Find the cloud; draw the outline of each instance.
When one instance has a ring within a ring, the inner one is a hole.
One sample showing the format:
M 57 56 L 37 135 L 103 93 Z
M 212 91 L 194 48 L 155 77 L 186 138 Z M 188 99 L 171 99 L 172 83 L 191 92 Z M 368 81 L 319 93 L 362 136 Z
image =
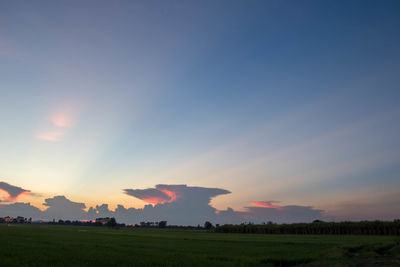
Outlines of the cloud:
M 171 194 L 172 196 L 160 190 L 152 188 L 148 188 L 150 189 L 125 189 L 124 192 L 129 195 L 135 197 L 144 201 L 148 203 L 155 204 L 162 204 L 175 201 L 176 198 L 175 195 Z
M 231 192 L 223 189 L 215 188 L 193 187 L 189 187 L 186 185 L 170 185 L 160 184 L 155 186 L 155 188 L 141 189 L 125 189 L 124 192 L 129 195 L 140 199 L 148 203 L 155 204 L 161 204 L 168 203 L 185 200 L 185 203 L 188 199 L 189 195 L 191 200 L 191 198 L 196 198 L 196 200 L 200 200 L 208 204 L 212 197 L 224 194 L 228 194 Z
M 126 208 L 120 204 L 115 210 L 110 210 L 108 204 L 103 204 L 91 207 L 85 212 L 86 204 L 72 201 L 63 196 L 57 196 L 45 199 L 43 205 L 47 208 L 43 211 L 27 203 L 0 204 L 0 216 L 20 216 L 31 217 L 34 219 L 59 220 L 57 219 L 84 220 L 93 220 L 99 217 L 114 217 L 120 222 L 131 224 L 139 223 L 143 221 L 156 221 L 167 220 L 168 224 L 183 225 L 195 225 L 202 224 L 206 221 L 210 221 L 214 223 L 239 223 L 251 221 L 257 223 L 272 221 L 281 223 L 300 222 L 309 222 L 315 219 L 321 218 L 322 210 L 318 210 L 311 207 L 295 205 L 287 206 L 278 206 L 276 201 L 254 201 L 252 207 L 246 207 L 244 211 L 237 211 L 231 208 L 224 210 L 218 210 L 210 205 L 211 199 L 218 196 L 231 193 L 227 190 L 218 188 L 211 188 L 182 185 L 176 185 L 158 184 L 154 188 L 140 189 L 125 189 L 123 193 L 138 198 L 150 204 L 144 206 L 144 208 Z
M 37 140 L 38 139 L 52 142 L 56 142 L 61 141 L 62 138 L 65 134 L 66 133 L 62 130 L 52 130 L 50 131 L 39 133 L 36 135 Z
M 69 200 L 64 196 L 56 196 L 52 198 L 47 198 L 43 204 L 43 205 L 49 207 L 45 211 L 45 217 L 49 218 L 60 219 L 64 219 L 77 220 L 86 218 L 86 213 L 84 210 L 86 207 L 84 203 L 73 202 Z
M 0 217 L 3 217 L 8 216 L 13 217 L 22 216 L 28 218 L 32 218 L 37 220 L 39 219 L 43 219 L 43 212 L 39 209 L 38 208 L 33 206 L 29 203 L 13 203 L 11 204 L 0 204 Z
M 154 221 L 161 220 L 166 220 L 172 223 L 177 224 L 196 225 L 205 221 L 206 220 L 211 220 L 215 221 L 216 209 L 210 206 L 210 202 L 212 198 L 221 195 L 230 193 L 230 191 L 224 189 L 214 188 L 196 187 L 184 185 L 172 185 L 160 184 L 155 186 L 155 188 L 141 189 L 125 189 L 124 192 L 129 195 L 140 199 L 155 206 L 147 205 L 142 209 L 134 211 L 141 220 L 150 220 Z M 119 210 L 123 211 L 122 206 Z
M 14 201 L 20 196 L 24 194 L 28 194 L 31 192 L 28 190 L 26 190 L 20 187 L 14 186 L 9 184 L 5 182 L 0 182 L 0 191 L 2 191 L 6 193 L 7 195 L 5 199 L 2 200 L 5 201 Z
M 36 134 L 36 138 L 42 140 L 52 142 L 57 142 L 61 141 L 66 134 L 68 129 L 72 127 L 75 121 L 75 115 L 76 111 L 75 111 L 69 106 L 63 106 L 60 110 L 55 112 L 49 116 L 48 121 L 52 124 L 47 129 L 40 132 Z
M 381 220 L 387 220 L 400 219 L 400 190 L 395 187 L 391 193 L 390 190 L 386 190 L 376 194 L 376 195 L 369 194 L 368 196 L 364 195 L 358 196 L 354 194 L 351 199 L 342 199 L 332 203 L 330 207 L 328 206 L 330 212 L 326 215 L 329 216 L 329 220 L 337 221 L 350 220 L 375 220 L 378 218 Z
M 279 202 L 275 201 L 253 201 L 252 204 L 253 205 L 257 207 L 272 208 L 277 209 L 281 209 L 281 208 L 277 203 Z
M 74 119 L 71 113 L 67 112 L 60 112 L 53 114 L 50 118 L 50 120 L 53 124 L 54 126 L 62 128 L 68 128 L 72 127 L 74 120 Z
M 262 207 L 258 206 L 254 207 L 246 207 L 246 211 L 242 212 L 238 212 L 245 218 L 249 220 L 257 223 L 271 221 L 278 223 L 308 222 L 312 221 L 316 219 L 322 219 L 323 215 L 323 210 L 315 209 L 310 206 L 289 205 L 287 206 L 279 206 L 279 208 L 269 207 Z

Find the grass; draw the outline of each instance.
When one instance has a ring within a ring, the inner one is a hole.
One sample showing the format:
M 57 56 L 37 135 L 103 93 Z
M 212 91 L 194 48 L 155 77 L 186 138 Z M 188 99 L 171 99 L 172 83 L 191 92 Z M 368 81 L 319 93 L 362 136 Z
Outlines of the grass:
M 36 225 L 0 225 L 0 266 L 7 266 L 168 266 L 324 266 L 400 266 L 400 238 L 391 236 L 360 236 L 296 235 L 265 235 L 221 234 L 198 231 L 159 229 L 114 229 L 91 227 L 79 227 Z

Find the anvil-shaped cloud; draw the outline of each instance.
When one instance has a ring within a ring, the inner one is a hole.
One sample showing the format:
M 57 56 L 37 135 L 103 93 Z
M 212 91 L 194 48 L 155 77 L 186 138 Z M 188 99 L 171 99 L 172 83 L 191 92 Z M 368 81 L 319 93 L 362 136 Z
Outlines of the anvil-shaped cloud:
M 31 191 L 27 190 L 23 189 L 23 188 L 11 185 L 5 182 L 0 182 L 0 191 L 2 191 L 6 193 L 7 195 L 5 200 L 10 201 L 14 201 L 20 196 L 23 194 L 27 194 Z
M 222 189 L 216 188 L 192 187 L 185 185 L 170 185 L 160 184 L 155 186 L 155 188 L 141 189 L 124 189 L 124 192 L 129 195 L 135 197 L 144 201 L 148 203 L 155 204 L 160 204 L 169 203 L 185 199 L 187 201 L 194 198 L 199 201 L 209 203 L 211 198 L 219 195 L 232 193 L 230 191 Z

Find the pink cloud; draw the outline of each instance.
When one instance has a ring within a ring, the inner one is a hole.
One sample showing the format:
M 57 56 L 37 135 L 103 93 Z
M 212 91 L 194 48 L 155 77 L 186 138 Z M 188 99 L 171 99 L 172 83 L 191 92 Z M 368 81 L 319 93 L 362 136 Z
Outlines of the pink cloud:
M 66 133 L 62 130 L 54 130 L 52 131 L 45 132 L 41 133 L 38 133 L 36 136 L 38 139 L 52 142 L 56 142 L 61 141 L 62 138 L 65 134 Z
M 279 206 L 277 201 L 253 201 L 252 204 L 253 205 L 257 207 L 269 208 L 278 209 L 278 210 L 281 209 L 281 206 Z
M 125 191 L 129 194 L 134 196 L 148 203 L 153 204 L 161 204 L 173 202 L 176 200 L 177 196 L 176 197 L 176 192 L 171 191 L 171 190 L 155 188 L 151 188 L 147 189 L 135 189 L 137 190 L 128 189 Z
M 64 112 L 59 112 L 61 113 L 56 113 L 51 116 L 50 120 L 54 125 L 54 126 L 62 128 L 68 128 L 72 126 L 73 124 L 73 118 L 72 114 Z
M 48 117 L 48 121 L 52 124 L 48 128 L 36 134 L 36 138 L 41 140 L 53 142 L 57 142 L 61 141 L 66 134 L 68 129 L 72 127 L 74 123 L 76 110 L 67 105 L 57 110 L 59 111 L 53 113 Z

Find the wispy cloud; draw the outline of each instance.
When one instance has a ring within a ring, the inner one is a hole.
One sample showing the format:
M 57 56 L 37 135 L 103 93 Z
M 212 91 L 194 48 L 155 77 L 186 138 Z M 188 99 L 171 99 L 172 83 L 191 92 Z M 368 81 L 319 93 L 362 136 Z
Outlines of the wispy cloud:
M 65 135 L 65 131 L 61 130 L 51 130 L 51 131 L 39 133 L 36 136 L 38 139 L 52 142 L 56 142 L 61 141 L 63 136 Z
M 73 115 L 69 112 L 60 112 L 54 114 L 50 117 L 50 121 L 54 124 L 54 126 L 61 128 L 68 128 L 72 126 L 74 121 Z
M 36 138 L 42 140 L 52 142 L 57 142 L 61 141 L 66 134 L 68 129 L 72 127 L 75 121 L 75 116 L 73 110 L 69 108 L 64 108 L 56 112 L 55 112 L 49 116 L 48 121 L 52 124 L 47 130 L 41 131 L 36 134 Z

